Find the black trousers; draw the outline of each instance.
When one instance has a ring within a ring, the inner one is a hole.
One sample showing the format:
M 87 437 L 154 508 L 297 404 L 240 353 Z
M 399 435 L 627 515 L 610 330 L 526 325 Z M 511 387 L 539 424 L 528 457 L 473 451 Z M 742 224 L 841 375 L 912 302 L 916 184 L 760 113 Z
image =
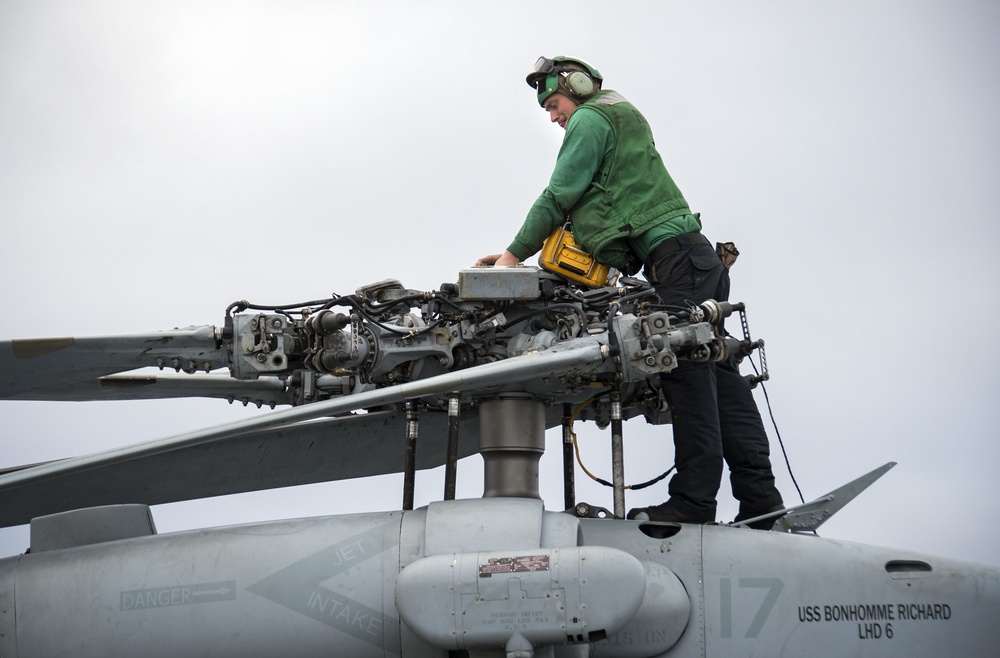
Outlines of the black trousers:
M 768 439 L 748 382 L 742 377 L 733 357 L 721 363 L 680 360 L 677 368 L 661 377 L 662 390 L 671 409 L 677 472 L 669 483 L 670 505 L 689 515 L 710 520 L 715 518 L 717 493 L 721 483 L 724 460 L 729 468 L 733 495 L 740 503 L 739 519 L 751 518 L 783 503 L 776 486 L 770 463 Z M 730 287 L 729 273 L 706 238 L 700 234 L 686 234 L 664 242 L 651 252 L 644 271 L 665 306 L 681 309 L 711 299 L 727 301 Z

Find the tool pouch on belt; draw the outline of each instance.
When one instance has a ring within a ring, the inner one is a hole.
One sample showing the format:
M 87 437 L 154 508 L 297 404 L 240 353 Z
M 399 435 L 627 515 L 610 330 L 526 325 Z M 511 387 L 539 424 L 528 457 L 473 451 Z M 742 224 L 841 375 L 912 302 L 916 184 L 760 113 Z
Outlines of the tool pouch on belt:
M 598 262 L 576 242 L 568 222 L 560 228 L 555 230 L 544 242 L 538 259 L 539 267 L 589 287 L 601 287 L 609 285 L 609 279 L 617 273 L 611 268 Z
M 727 270 L 730 269 L 737 259 L 740 253 L 733 242 L 720 243 L 716 242 L 716 251 L 718 256 Z

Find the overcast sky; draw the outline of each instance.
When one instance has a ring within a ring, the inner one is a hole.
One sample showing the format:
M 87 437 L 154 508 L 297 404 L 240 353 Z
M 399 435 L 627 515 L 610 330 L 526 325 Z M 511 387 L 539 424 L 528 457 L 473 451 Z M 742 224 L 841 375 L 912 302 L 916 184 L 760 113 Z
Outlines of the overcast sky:
M 0 214 L 1 338 L 119 334 L 222 322 L 227 305 L 238 298 L 278 305 L 346 292 L 389 277 L 411 288 L 434 290 L 483 255 L 505 248 L 550 174 L 563 133 L 538 107 L 523 78 L 540 54 L 585 58 L 647 116 L 665 162 L 713 240 L 733 240 L 740 249 L 731 298 L 748 303 L 750 328 L 767 343 L 770 401 L 796 478 L 808 501 L 890 460 L 900 464 L 820 530 L 824 536 L 1000 564 L 999 377 L 995 364 L 1000 202 L 1000 4 L 985 1 L 651 2 L 125 2 L 0 0 Z M 0 467 L 76 455 L 261 413 L 215 400 L 127 403 L 0 403 Z M 154 507 L 160 532 L 253 520 L 399 508 L 401 476 Z M 626 423 L 626 479 L 644 482 L 672 463 L 670 430 Z M 558 436 L 551 434 L 541 487 L 549 510 L 562 507 Z M 586 424 L 580 432 L 590 469 L 610 479 L 606 433 Z M 459 496 L 481 496 L 481 461 L 474 457 L 459 465 Z M 612 508 L 611 493 L 578 474 L 578 499 Z M 418 473 L 418 506 L 440 497 L 441 472 Z M 773 463 L 786 502 L 798 500 L 772 430 Z M 0 530 L 0 557 L 26 549 L 27 528 Z M 628 496 L 629 507 L 664 501 L 666 483 Z M 729 521 L 738 507 L 723 482 L 718 520 Z

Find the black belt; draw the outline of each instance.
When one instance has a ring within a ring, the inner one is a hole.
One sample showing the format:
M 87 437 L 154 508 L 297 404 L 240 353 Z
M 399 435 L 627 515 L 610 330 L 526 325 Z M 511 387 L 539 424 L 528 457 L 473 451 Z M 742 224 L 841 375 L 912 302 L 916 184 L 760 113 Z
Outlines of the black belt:
M 648 255 L 645 264 L 646 268 L 652 269 L 651 264 L 655 260 L 670 254 L 682 248 L 694 246 L 700 244 L 711 244 L 707 237 L 699 232 L 689 232 L 664 240 L 651 250 Z

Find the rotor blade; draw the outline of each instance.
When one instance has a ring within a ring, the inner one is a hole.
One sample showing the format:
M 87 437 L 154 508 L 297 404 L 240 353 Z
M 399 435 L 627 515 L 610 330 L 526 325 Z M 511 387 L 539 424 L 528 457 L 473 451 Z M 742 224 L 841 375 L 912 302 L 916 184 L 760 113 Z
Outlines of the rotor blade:
M 126 469 L 135 462 L 170 453 L 181 460 L 157 467 L 157 472 L 169 474 L 168 478 L 182 478 L 179 474 L 190 466 L 192 450 L 199 448 L 225 450 L 225 442 L 254 446 L 253 440 L 233 441 L 234 437 L 270 430 L 276 437 L 295 437 L 304 428 L 312 429 L 313 422 L 289 428 L 294 423 L 362 408 L 368 408 L 451 392 L 497 387 L 540 376 L 571 371 L 583 364 L 601 361 L 607 357 L 607 346 L 596 340 L 566 349 L 550 349 L 434 377 L 266 414 L 261 417 L 106 451 L 87 456 L 66 459 L 0 475 L 0 513 L 9 519 L 3 523 L 22 523 L 39 514 L 37 508 L 29 512 L 32 496 L 25 491 L 45 492 L 48 498 L 64 496 L 53 508 L 73 509 L 100 503 L 82 499 L 64 485 L 76 475 L 95 490 L 100 488 L 102 470 L 119 464 Z M 269 467 L 262 466 L 261 478 L 265 481 L 248 485 L 249 476 L 241 472 L 231 483 L 220 488 L 208 481 L 202 489 L 216 492 L 193 495 L 191 487 L 179 487 L 172 500 L 267 488 L 365 475 L 348 460 L 349 468 L 315 476 L 310 480 L 299 475 L 282 479 L 271 476 Z M 371 427 L 364 427 L 348 444 L 347 453 L 365 454 L 369 443 L 378 445 L 381 435 L 376 431 L 372 437 L 364 434 Z M 144 502 L 128 491 L 105 491 L 100 499 L 106 502 Z M 343 443 L 324 435 L 316 438 L 316 443 Z M 551 417 L 557 419 L 560 413 L 553 408 Z M 401 440 L 402 430 L 390 443 Z M 369 419 L 368 414 L 349 417 Z M 547 424 L 557 424 L 558 420 L 547 419 Z M 311 463 L 312 456 L 305 455 L 306 463 Z M 384 454 L 372 462 L 380 464 Z M 339 455 L 339 448 L 330 453 Z
M 88 470 L 33 481 L 0 492 L 0 527 L 27 523 L 34 517 L 99 505 L 133 503 L 156 504 L 290 486 L 399 472 L 403 470 L 406 420 L 403 413 L 391 410 L 326 419 L 249 433 L 229 440 L 198 445 L 125 461 L 118 461 Z M 431 469 L 446 462 L 447 416 L 445 412 L 421 413 L 416 457 L 417 469 Z M 459 445 L 459 458 L 474 454 L 479 450 L 477 414 L 464 412 Z
M 603 360 L 607 355 L 607 346 L 594 340 L 566 349 L 554 348 L 415 381 L 265 414 L 258 418 L 239 421 L 215 427 L 51 463 L 0 476 L 0 491 L 30 482 L 84 471 L 113 463 L 223 440 L 251 432 L 279 427 L 324 416 L 331 416 L 358 409 L 378 407 L 417 398 L 510 384 L 543 375 L 551 375 L 571 370 L 583 364 Z
M 283 380 L 272 377 L 263 377 L 256 380 L 236 380 L 227 375 L 211 374 L 149 374 L 113 375 L 56 386 L 35 389 L 23 394 L 10 395 L 9 400 L 88 401 L 171 399 L 190 397 L 225 399 L 259 406 L 290 405 L 296 402 L 294 393 L 288 389 Z
M 214 370 L 228 365 L 228 354 L 217 342 L 215 327 L 206 325 L 170 331 L 131 335 L 77 338 L 72 337 L 28 339 L 0 341 L 0 399 L 12 398 L 31 399 L 30 392 L 94 379 L 99 377 L 149 366 L 168 367 L 189 372 Z
M 31 464 L 26 464 L 17 466 L 0 468 L 0 476 L 9 473 L 11 473 L 38 466 L 45 464 L 55 463 L 62 460 L 47 460 L 49 461 L 39 462 Z

